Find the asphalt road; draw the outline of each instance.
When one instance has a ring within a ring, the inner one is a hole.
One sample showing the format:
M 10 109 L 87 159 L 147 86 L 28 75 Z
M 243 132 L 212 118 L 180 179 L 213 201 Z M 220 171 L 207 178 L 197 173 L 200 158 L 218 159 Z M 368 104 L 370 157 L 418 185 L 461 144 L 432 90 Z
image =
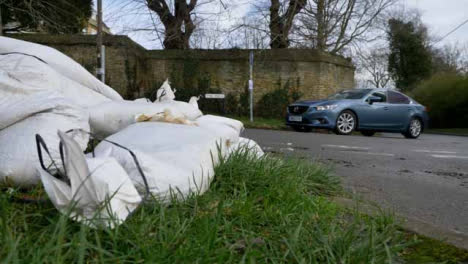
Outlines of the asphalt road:
M 342 177 L 345 188 L 350 191 L 369 201 L 374 201 L 384 208 L 391 209 L 400 215 L 433 225 L 443 230 L 468 236 L 468 137 L 449 136 L 424 134 L 417 140 L 406 139 L 399 134 L 383 134 L 372 137 L 366 137 L 358 135 L 346 136 L 340 136 L 332 134 L 306 133 L 267 130 L 247 129 L 244 133 L 245 137 L 250 138 L 258 142 L 266 152 L 281 152 L 287 155 L 300 155 L 332 165 L 334 173 Z

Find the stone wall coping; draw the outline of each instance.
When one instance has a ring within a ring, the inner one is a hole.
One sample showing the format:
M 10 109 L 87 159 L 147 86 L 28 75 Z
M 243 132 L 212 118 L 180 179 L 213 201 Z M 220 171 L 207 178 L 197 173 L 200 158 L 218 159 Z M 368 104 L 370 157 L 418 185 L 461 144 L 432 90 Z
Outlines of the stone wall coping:
M 200 60 L 217 60 L 221 61 L 238 60 L 248 61 L 250 51 L 254 51 L 256 61 L 278 61 L 311 62 L 320 62 L 329 63 L 349 68 L 356 69 L 350 59 L 340 56 L 327 53 L 312 49 L 278 49 L 274 50 L 270 49 L 262 50 L 230 49 L 208 50 L 193 49 L 189 50 L 148 50 L 143 47 L 132 40 L 128 36 L 120 35 L 109 35 L 105 34 L 103 38 L 103 44 L 107 46 L 124 47 L 134 50 L 147 59 L 174 60 L 185 60 L 189 59 Z M 47 45 L 95 45 L 96 41 L 96 35 L 61 35 L 39 34 L 10 34 L 6 36 Z

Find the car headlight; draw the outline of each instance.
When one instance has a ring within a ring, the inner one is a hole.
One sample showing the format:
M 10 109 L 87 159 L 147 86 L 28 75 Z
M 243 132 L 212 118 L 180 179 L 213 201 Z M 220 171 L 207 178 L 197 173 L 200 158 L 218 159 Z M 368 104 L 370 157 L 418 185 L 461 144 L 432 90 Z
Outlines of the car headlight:
M 331 110 L 335 109 L 338 105 L 325 105 L 323 106 L 317 106 L 316 109 L 318 111 Z

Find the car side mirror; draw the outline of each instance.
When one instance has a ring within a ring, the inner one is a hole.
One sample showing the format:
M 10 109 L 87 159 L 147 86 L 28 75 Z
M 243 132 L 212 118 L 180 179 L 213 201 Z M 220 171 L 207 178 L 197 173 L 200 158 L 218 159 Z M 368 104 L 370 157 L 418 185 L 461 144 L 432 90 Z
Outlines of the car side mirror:
M 368 97 L 367 101 L 370 105 L 371 104 L 378 102 L 382 102 L 382 98 L 380 97 L 374 96 L 369 96 L 371 97 Z

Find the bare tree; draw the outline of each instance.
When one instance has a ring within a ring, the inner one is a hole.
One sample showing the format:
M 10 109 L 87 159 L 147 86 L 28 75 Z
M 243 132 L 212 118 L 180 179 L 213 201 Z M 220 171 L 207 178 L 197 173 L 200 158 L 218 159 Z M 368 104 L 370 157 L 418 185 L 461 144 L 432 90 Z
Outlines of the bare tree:
M 191 14 L 197 5 L 198 0 L 190 0 L 188 4 L 185 0 L 174 0 L 174 10 L 173 14 L 165 0 L 147 0 L 148 8 L 153 11 L 156 12 L 165 28 L 164 47 L 167 49 L 187 49 L 190 47 L 189 40 L 194 31 L 195 27 Z
M 285 48 L 289 47 L 290 43 L 289 38 L 290 31 L 293 25 L 294 18 L 305 6 L 308 0 L 289 0 L 289 4 L 287 8 L 282 15 L 280 11 L 286 8 L 282 8 L 287 1 L 271 0 L 270 11 L 270 19 L 269 23 L 270 35 L 270 47 L 274 49 L 277 48 Z
M 362 41 L 368 42 L 380 36 L 372 31 L 379 28 L 381 16 L 386 9 L 396 2 L 396 0 L 309 0 L 303 11 L 299 16 L 298 22 L 295 26 L 294 31 L 295 40 L 298 46 L 304 46 L 316 48 L 323 51 L 327 51 L 333 53 L 339 53 L 353 42 Z
M 364 51 L 358 48 L 355 56 L 357 64 L 358 70 L 367 78 L 363 78 L 372 85 L 372 88 L 388 88 L 391 81 L 391 76 L 388 71 L 388 61 L 389 51 L 387 47 L 372 47 Z

